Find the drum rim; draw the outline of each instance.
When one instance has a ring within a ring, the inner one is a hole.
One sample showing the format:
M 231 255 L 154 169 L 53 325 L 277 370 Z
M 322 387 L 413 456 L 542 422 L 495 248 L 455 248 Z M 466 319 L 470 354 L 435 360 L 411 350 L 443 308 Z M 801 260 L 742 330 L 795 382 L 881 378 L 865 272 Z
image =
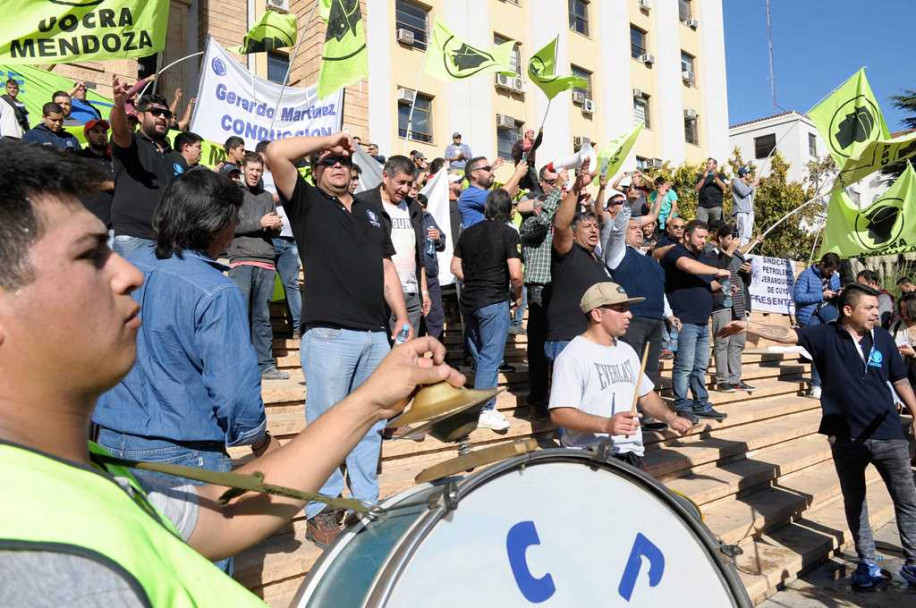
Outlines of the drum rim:
M 648 490 L 664 503 L 673 509 L 706 550 L 731 593 L 735 606 L 739 608 L 754 608 L 746 589 L 741 581 L 736 568 L 723 561 L 719 548 L 720 544 L 705 525 L 673 497 L 663 484 L 646 473 L 613 458 L 599 459 L 593 451 L 577 448 L 549 448 L 507 459 L 457 480 L 453 476 L 430 486 L 434 489 L 447 487 L 449 480 L 456 485 L 458 503 L 477 488 L 505 474 L 529 464 L 545 464 L 541 461 L 586 463 L 595 468 L 604 468 L 634 477 Z M 402 537 L 400 542 L 392 549 L 371 585 L 369 594 L 363 606 L 367 608 L 381 608 L 386 606 L 409 561 L 425 538 L 449 511 L 440 499 L 440 504 L 421 515 Z

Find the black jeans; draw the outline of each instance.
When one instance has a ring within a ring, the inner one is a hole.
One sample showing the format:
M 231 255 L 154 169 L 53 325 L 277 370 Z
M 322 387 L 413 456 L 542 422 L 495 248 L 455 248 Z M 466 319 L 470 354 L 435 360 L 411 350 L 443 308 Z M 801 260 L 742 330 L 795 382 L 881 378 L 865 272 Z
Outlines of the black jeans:
M 646 367 L 646 374 L 657 386 L 659 381 L 659 360 L 661 352 L 662 332 L 665 321 L 658 319 L 635 317 L 630 322 L 628 330 L 621 340 L 631 346 L 636 352 L 641 362 L 646 342 L 650 345 Z
M 530 392 L 527 400 L 528 404 L 540 408 L 546 413 L 548 377 L 548 365 L 544 350 L 544 345 L 546 338 L 546 310 L 543 299 L 543 291 L 545 286 L 540 284 L 526 283 L 528 299 L 527 354 L 529 369 L 529 380 Z
M 869 522 L 866 495 L 865 469 L 870 462 L 875 466 L 882 478 L 893 501 L 898 529 L 907 564 L 916 564 L 916 488 L 911 467 L 907 440 L 869 440 L 860 441 L 838 440 L 832 445 L 832 452 L 843 495 L 847 523 L 851 532 L 859 558 L 874 561 L 875 557 L 875 544 Z

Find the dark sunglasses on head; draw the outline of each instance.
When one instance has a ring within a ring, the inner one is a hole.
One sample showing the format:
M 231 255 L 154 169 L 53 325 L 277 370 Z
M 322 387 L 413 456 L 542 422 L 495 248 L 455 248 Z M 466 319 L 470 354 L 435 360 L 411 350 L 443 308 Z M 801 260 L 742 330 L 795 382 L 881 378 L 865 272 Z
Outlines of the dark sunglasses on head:
M 168 119 L 172 119 L 173 115 L 171 111 L 167 109 L 151 107 L 144 110 L 143 111 L 151 114 L 156 117 L 160 116 L 164 116 Z
M 352 162 L 350 158 L 345 156 L 328 156 L 320 160 L 318 164 L 328 167 L 332 167 L 336 164 L 340 163 L 339 164 L 345 167 L 352 166 Z

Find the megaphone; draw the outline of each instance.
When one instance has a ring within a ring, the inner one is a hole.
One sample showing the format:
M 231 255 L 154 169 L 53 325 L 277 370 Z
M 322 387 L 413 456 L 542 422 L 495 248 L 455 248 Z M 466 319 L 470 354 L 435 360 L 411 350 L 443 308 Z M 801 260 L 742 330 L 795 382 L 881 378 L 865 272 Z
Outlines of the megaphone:
M 593 172 L 597 169 L 598 163 L 597 155 L 590 143 L 583 143 L 578 152 L 570 156 L 548 163 L 547 168 L 549 172 L 555 172 L 565 169 L 579 169 L 588 158 L 590 170 Z

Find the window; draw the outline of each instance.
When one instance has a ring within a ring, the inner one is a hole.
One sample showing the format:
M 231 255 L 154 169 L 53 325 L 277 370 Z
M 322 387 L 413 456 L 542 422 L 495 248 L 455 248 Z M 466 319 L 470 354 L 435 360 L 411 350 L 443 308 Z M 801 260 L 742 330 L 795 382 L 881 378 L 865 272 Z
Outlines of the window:
M 398 105 L 398 124 L 400 137 L 407 137 L 408 121 L 410 121 L 410 134 L 409 139 L 428 143 L 432 142 L 432 97 L 418 92 L 416 96 L 415 108 L 411 119 L 411 103 L 402 101 Z
M 591 99 L 592 97 L 591 89 L 592 81 L 592 72 L 583 68 L 579 67 L 575 65 L 571 65 L 571 69 L 572 75 L 584 79 L 587 84 L 585 88 L 576 87 L 573 91 L 581 92 L 585 94 L 587 98 Z
M 679 19 L 682 23 L 692 18 L 692 9 L 691 0 L 679 0 Z
M 685 117 L 684 121 L 685 131 L 685 142 L 698 145 L 699 141 L 698 134 L 698 118 L 694 117 Z
M 516 75 L 521 75 L 521 66 L 520 43 L 516 43 L 510 55 L 510 66 Z M 503 44 L 511 40 L 498 34 L 494 34 L 494 44 L 497 45 Z
M 285 84 L 285 81 L 289 67 L 289 55 L 271 52 L 268 52 L 267 59 L 267 77 L 270 81 L 281 84 Z
M 588 36 L 588 0 L 568 0 L 569 24 L 569 28 L 583 35 Z
M 428 39 L 428 11 L 422 7 L 406 0 L 396 0 L 396 29 L 405 29 L 414 33 L 414 40 L 413 47 L 422 50 L 426 50 Z
M 817 156 L 817 136 L 813 133 L 809 133 L 808 138 L 809 152 L 810 156 L 815 157 Z
M 776 146 L 776 138 L 775 133 L 755 138 L 754 139 L 755 159 L 768 158 Z
M 648 159 L 638 156 L 636 158 L 636 168 L 641 171 L 648 169 Z
M 631 25 L 631 57 L 637 59 L 642 55 L 647 53 L 646 44 L 646 32 L 636 27 Z
M 511 153 L 514 144 L 519 140 L 521 131 L 521 123 L 515 122 L 515 128 L 497 127 L 497 153 L 498 157 L 509 160 L 513 159 Z
M 634 97 L 633 107 L 634 111 L 634 116 L 636 123 L 642 123 L 646 129 L 651 128 L 651 124 L 649 104 L 649 97 L 644 95 L 645 96 Z
M 681 66 L 683 81 L 690 86 L 695 86 L 695 57 L 683 51 L 681 53 Z

